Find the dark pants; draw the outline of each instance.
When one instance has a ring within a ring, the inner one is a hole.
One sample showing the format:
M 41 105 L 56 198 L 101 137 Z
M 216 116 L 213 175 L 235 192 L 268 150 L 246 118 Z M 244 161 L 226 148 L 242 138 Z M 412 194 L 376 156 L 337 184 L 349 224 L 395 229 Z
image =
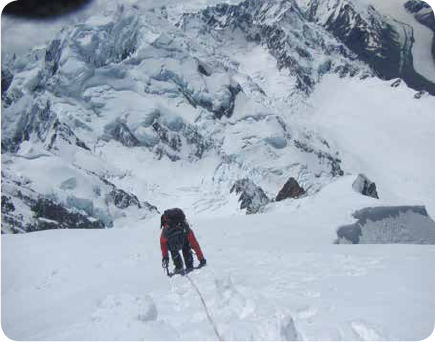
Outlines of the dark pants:
M 182 252 L 186 268 L 193 268 L 193 256 L 192 254 L 190 245 L 186 235 L 185 239 L 184 244 L 182 248 Z M 184 268 L 183 267 L 183 261 L 179 252 L 180 251 L 170 251 L 175 268 L 180 269 Z

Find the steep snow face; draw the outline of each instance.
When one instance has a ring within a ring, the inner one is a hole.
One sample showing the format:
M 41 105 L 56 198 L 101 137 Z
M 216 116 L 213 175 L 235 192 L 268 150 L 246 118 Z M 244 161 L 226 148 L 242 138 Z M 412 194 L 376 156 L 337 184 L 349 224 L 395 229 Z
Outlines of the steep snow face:
M 319 86 L 311 98 L 311 108 L 306 110 L 312 114 L 301 116 L 314 131 L 321 131 L 332 146 L 341 152 L 342 164 L 344 169 L 352 173 L 361 172 L 375 182 L 379 198 L 384 199 L 395 205 L 426 205 L 431 216 L 435 214 L 435 189 L 431 177 L 434 166 L 433 149 L 433 138 L 435 134 L 435 118 L 430 109 L 435 107 L 434 96 L 425 96 L 418 100 L 413 97 L 414 93 L 402 82 L 388 82 L 375 79 L 368 79 L 361 83 L 351 79 L 343 80 L 333 77 L 327 77 Z M 339 89 L 342 91 L 331 93 L 330 88 Z
M 433 147 L 435 134 L 434 97 L 408 88 L 402 80 L 383 81 L 373 76 L 378 69 L 366 63 L 370 56 L 390 57 L 401 69 L 410 55 L 410 31 L 399 35 L 395 29 L 407 27 L 389 22 L 374 10 L 352 5 L 351 1 L 328 1 L 337 11 L 307 11 L 315 1 L 236 1 L 204 8 L 208 1 L 170 3 L 165 7 L 150 6 L 150 2 L 131 0 L 122 5 L 110 0 L 110 6 L 66 26 L 47 45 L 35 48 L 27 55 L 9 56 L 2 63 L 2 233 L 29 233 L 2 236 L 2 327 L 9 338 L 27 340 L 213 340 L 217 338 L 191 279 L 202 295 L 218 332 L 227 340 L 420 340 L 432 333 L 435 313 L 433 263 L 435 253 L 433 223 L 435 204 Z M 161 268 L 158 212 L 170 207 L 183 208 L 207 258 L 208 266 L 185 277 L 168 279 Z M 359 245 L 334 245 L 341 226 L 362 225 Z M 363 196 L 364 189 L 353 184 L 361 172 L 376 184 L 376 197 Z M 366 58 L 345 42 L 360 29 L 368 35 L 363 48 Z M 296 188 L 296 198 L 273 201 L 286 182 Z M 412 206 L 414 212 L 403 215 L 391 206 Z M 349 29 L 342 38 L 334 30 L 342 26 Z M 426 243 L 430 245 L 383 244 L 392 242 Z M 363 214 L 355 224 L 355 213 Z
M 297 200 L 284 201 L 267 213 L 259 215 L 222 216 L 218 218 L 199 218 L 195 215 L 187 215 L 209 264 L 205 268 L 191 272 L 189 276 L 201 293 L 218 332 L 226 340 L 421 340 L 433 333 L 435 310 L 433 263 L 435 248 L 430 245 L 333 245 L 337 226 L 350 222 L 352 211 L 377 204 L 378 200 L 355 193 L 351 187 L 354 177 L 343 177 L 312 196 Z M 215 340 L 217 336 L 208 320 L 199 296 L 186 277 L 168 278 L 161 267 L 161 255 L 158 247 L 159 219 L 155 218 L 146 223 L 131 221 L 126 229 L 91 231 L 71 230 L 40 232 L 17 236 L 2 236 L 2 329 L 8 337 L 17 340 Z

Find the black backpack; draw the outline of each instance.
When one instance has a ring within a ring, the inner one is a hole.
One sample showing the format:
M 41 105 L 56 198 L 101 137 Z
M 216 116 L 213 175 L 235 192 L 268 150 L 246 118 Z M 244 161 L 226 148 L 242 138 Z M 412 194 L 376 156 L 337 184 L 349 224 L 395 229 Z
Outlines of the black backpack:
M 169 250 L 173 251 L 177 251 L 181 250 L 187 238 L 188 231 L 189 227 L 186 221 L 185 215 L 182 210 L 177 208 L 166 210 L 162 216 L 162 223 L 166 223 L 166 227 L 164 231 L 164 234 L 168 242 L 168 246 Z

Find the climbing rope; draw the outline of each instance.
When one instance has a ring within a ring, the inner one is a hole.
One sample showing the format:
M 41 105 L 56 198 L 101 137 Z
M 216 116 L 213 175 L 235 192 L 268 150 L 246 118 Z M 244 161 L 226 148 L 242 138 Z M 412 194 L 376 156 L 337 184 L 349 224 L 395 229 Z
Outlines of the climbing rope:
M 185 275 L 192 285 L 198 294 L 199 296 L 206 313 L 208 319 L 213 328 L 215 333 L 217 337 L 220 341 L 224 341 L 217 329 L 216 325 L 211 316 L 208 310 L 207 306 L 203 297 L 201 293 L 198 288 L 188 274 Z

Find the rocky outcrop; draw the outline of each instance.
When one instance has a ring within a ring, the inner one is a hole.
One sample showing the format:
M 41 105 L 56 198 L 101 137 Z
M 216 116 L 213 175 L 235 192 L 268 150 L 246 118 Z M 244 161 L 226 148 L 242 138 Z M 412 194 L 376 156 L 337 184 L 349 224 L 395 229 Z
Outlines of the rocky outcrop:
M 270 201 L 270 200 L 261 188 L 249 179 L 245 178 L 236 181 L 229 192 L 231 193 L 235 192 L 236 195 L 239 195 L 240 209 L 246 209 L 246 214 L 255 214 L 261 211 Z
M 113 203 L 117 208 L 121 209 L 125 209 L 133 207 L 145 210 L 149 213 L 157 213 L 159 212 L 156 206 L 153 205 L 146 201 L 140 201 L 136 195 L 127 192 L 117 187 L 112 183 L 102 177 L 99 177 L 102 182 L 107 185 L 111 188 L 111 190 L 106 197 L 106 201 L 109 203 Z
M 2 69 L 1 72 L 1 94 L 3 95 L 8 89 L 13 79 L 13 75 L 10 71 L 6 69 Z
M 220 119 L 224 116 L 230 118 L 232 115 L 234 110 L 235 102 L 237 95 L 243 90 L 239 84 L 235 85 L 230 84 L 223 91 L 224 95 L 222 101 L 216 105 L 215 103 L 216 99 L 208 98 L 196 98 L 188 89 L 180 88 L 178 89 L 184 96 L 189 103 L 194 107 L 201 107 L 214 114 L 214 119 Z M 202 75 L 204 71 L 199 71 L 205 69 L 200 69 L 198 70 Z
M 136 206 L 137 208 L 141 208 L 141 206 L 140 202 L 136 196 L 128 193 L 123 190 L 119 189 L 114 189 L 109 193 L 108 198 L 109 202 L 113 202 L 115 206 L 121 209 L 124 209 L 132 206 Z
M 290 198 L 298 198 L 304 195 L 305 191 L 292 176 L 284 185 L 282 189 L 279 192 L 276 198 L 276 201 L 281 201 Z
M 35 140 L 43 143 L 48 150 L 58 151 L 58 142 L 62 140 L 68 144 L 77 146 L 84 149 L 89 150 L 85 143 L 80 139 L 76 135 L 73 131 L 67 124 L 63 123 L 59 120 L 57 114 L 52 110 L 51 101 L 42 97 L 34 100 L 31 106 L 23 113 L 16 113 L 11 107 L 3 109 L 3 114 L 10 120 L 15 122 L 11 129 L 4 131 L 2 138 L 2 152 L 17 152 L 22 142 L 26 141 Z
M 21 233 L 52 229 L 99 229 L 112 227 L 116 217 L 125 216 L 124 211 L 129 209 L 129 214 L 133 214 L 141 218 L 158 213 L 157 208 L 149 203 L 140 201 L 135 195 L 118 188 L 110 182 L 99 176 L 89 172 L 89 177 L 94 187 L 95 198 L 88 197 L 84 198 L 78 196 L 77 191 L 84 191 L 78 188 L 80 184 L 75 177 L 68 178 L 59 185 L 61 192 L 48 194 L 40 194 L 32 189 L 33 183 L 28 179 L 16 175 L 6 169 L 2 173 L 2 206 L 1 210 L 2 222 L 2 233 Z
M 220 103 L 220 105 L 215 108 L 212 109 L 212 113 L 213 111 L 215 119 L 220 119 L 225 116 L 225 117 L 230 118 L 232 115 L 234 110 L 236 98 L 239 93 L 242 92 L 242 87 L 238 84 L 236 85 L 229 85 L 227 88 L 227 93 L 228 93 L 225 100 Z
M 59 151 L 58 144 L 60 139 L 64 141 L 68 143 L 68 144 L 77 146 L 86 150 L 90 151 L 89 147 L 80 139 L 79 139 L 68 125 L 64 123 L 62 123 L 58 120 L 56 120 L 53 125 L 51 129 L 51 133 L 47 142 L 47 149 L 52 150 Z
M 98 229 L 105 228 L 105 224 L 97 219 L 87 217 L 87 216 L 73 209 L 67 209 L 61 205 L 49 199 L 39 198 L 31 208 L 37 220 L 37 225 L 29 227 L 29 231 L 52 229 L 63 229 L 67 228 L 84 229 Z
M 201 159 L 205 152 L 213 148 L 213 144 L 212 139 L 208 138 L 201 134 L 197 126 L 187 123 L 180 117 L 170 122 L 162 115 L 154 119 L 150 125 L 147 134 L 138 135 L 144 145 L 152 149 L 159 159 L 166 155 L 170 160 L 175 161 L 180 160 L 187 152 L 187 159 L 192 160 Z
M 57 72 L 59 65 L 58 65 L 62 50 L 61 47 L 61 41 L 58 39 L 54 39 L 51 43 L 47 49 L 45 55 L 45 67 L 48 73 L 48 77 L 52 76 L 53 75 Z
M 352 183 L 352 188 L 357 192 L 362 194 L 363 195 L 379 199 L 378 192 L 377 194 L 376 184 L 368 179 L 364 174 L 359 174 L 353 184 Z
M 1 206 L 2 212 L 9 213 L 11 213 L 15 211 L 15 207 L 10 197 L 2 195 L 1 198 Z
M 41 141 L 45 141 L 52 125 L 56 118 L 54 114 L 51 110 L 51 103 L 48 99 L 37 98 L 26 110 L 24 113 L 16 113 L 15 109 L 10 107 L 2 110 L 2 116 L 15 123 L 11 130 L 5 131 L 2 135 L 2 152 L 16 152 L 23 141 L 28 141 L 32 135 Z
M 338 238 L 334 243 L 341 244 L 349 243 L 354 244 L 389 244 L 393 243 L 414 244 L 435 244 L 435 223 L 429 216 L 425 208 L 421 206 L 398 206 L 396 207 L 371 207 L 362 209 L 357 211 L 352 215 L 358 221 L 353 224 L 340 227 L 337 231 Z
M 317 150 L 310 146 L 304 142 L 298 140 L 294 140 L 295 147 L 304 152 L 308 153 L 312 153 L 317 156 L 320 161 L 326 162 L 329 166 L 331 175 L 335 177 L 338 176 L 342 176 L 345 174 L 341 168 L 341 161 L 339 158 L 335 157 L 330 154 L 323 151 Z
M 67 208 L 61 204 L 49 199 L 41 197 L 35 199 L 19 191 L 14 199 L 10 196 L 2 195 L 2 206 L 1 210 L 2 222 L 2 233 L 17 233 L 38 231 L 52 229 L 100 229 L 105 228 L 105 224 L 101 221 L 75 209 L 71 208 Z M 21 203 L 21 211 L 23 208 L 23 203 L 33 215 L 30 219 L 25 217 L 18 211 L 13 203 L 14 200 Z
M 139 146 L 140 144 L 139 140 L 133 135 L 125 123 L 120 121 L 115 122 L 110 124 L 105 127 L 105 137 L 102 137 L 106 140 L 112 138 L 117 141 L 119 141 L 123 145 L 129 147 Z

